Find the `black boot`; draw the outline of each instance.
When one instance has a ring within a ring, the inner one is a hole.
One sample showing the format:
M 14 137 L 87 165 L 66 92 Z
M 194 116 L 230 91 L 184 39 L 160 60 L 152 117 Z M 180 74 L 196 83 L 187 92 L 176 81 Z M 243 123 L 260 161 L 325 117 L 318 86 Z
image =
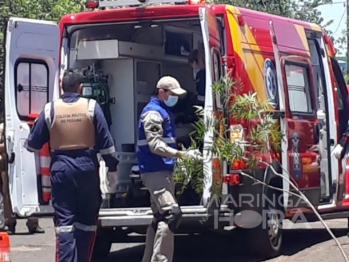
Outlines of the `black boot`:
M 34 226 L 28 226 L 28 230 L 30 234 L 41 233 L 45 233 L 45 230 L 43 229 L 38 225 Z
M 27 221 L 26 225 L 30 234 L 39 233 L 45 233 L 45 232 L 39 225 L 38 218 L 34 217 L 30 217 Z
M 11 235 L 15 234 L 16 228 L 16 220 L 13 218 L 9 218 L 11 219 L 7 219 L 5 222 L 5 229 L 9 235 Z
M 7 231 L 8 235 L 14 235 L 16 230 L 15 226 L 13 225 L 9 226 L 7 226 Z

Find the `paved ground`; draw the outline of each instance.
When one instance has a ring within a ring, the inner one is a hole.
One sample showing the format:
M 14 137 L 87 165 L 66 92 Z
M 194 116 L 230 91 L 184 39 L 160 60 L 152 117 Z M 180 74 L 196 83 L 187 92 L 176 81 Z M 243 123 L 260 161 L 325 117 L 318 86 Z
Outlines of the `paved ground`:
M 267 261 L 274 262 L 298 262 L 302 261 L 307 262 L 340 262 L 344 260 L 334 242 L 323 228 L 320 223 L 315 223 L 311 226 L 315 229 L 305 229 L 300 225 L 292 229 L 286 230 L 284 237 L 284 248 L 283 253 L 280 257 Z M 176 239 L 175 262 L 235 262 L 259 262 L 249 257 L 248 256 L 248 250 L 244 250 L 242 245 L 239 241 L 239 235 L 233 236 L 209 236 L 205 237 L 197 236 L 190 237 L 186 236 L 181 236 Z M 53 225 L 50 218 L 41 219 L 41 225 L 47 232 L 43 235 L 28 235 L 25 226 L 25 221 L 18 221 L 17 230 L 18 234 L 10 237 L 12 262 L 50 262 L 54 262 L 54 234 Z M 135 237 L 136 243 L 120 244 L 114 244 L 109 259 L 104 261 L 137 262 L 141 261 L 144 240 L 143 237 Z M 333 231 L 342 243 L 346 253 L 349 257 L 349 240 L 346 235 L 346 221 L 342 220 L 334 220 L 328 222 Z

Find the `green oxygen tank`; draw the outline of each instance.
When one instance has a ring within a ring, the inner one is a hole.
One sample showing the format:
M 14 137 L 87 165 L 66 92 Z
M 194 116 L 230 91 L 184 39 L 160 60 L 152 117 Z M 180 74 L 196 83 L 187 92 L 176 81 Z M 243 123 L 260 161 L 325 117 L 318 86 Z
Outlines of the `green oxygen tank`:
M 82 85 L 82 91 L 81 96 L 85 98 L 97 100 L 95 101 L 100 105 L 103 112 L 106 118 L 109 128 L 112 123 L 110 111 L 110 101 L 108 77 L 101 74 L 88 74 L 90 75 L 85 75 L 85 77 L 84 81 Z

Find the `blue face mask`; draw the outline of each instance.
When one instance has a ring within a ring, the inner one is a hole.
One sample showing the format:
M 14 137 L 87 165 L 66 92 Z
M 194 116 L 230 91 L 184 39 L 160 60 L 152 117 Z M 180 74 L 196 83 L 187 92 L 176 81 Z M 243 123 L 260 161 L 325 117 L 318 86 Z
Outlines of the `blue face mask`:
M 178 97 L 176 96 L 172 96 L 170 95 L 167 100 L 166 100 L 163 102 L 167 105 L 165 106 L 172 107 L 176 105 L 178 101 Z

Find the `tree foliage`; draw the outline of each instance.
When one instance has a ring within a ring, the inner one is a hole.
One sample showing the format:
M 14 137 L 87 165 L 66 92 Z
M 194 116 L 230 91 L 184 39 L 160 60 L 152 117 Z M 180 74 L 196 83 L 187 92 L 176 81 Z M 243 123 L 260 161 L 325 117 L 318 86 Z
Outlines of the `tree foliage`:
M 270 160 L 273 155 L 275 157 L 280 150 L 282 135 L 276 122 L 268 111 L 268 105 L 269 101 L 259 101 L 256 93 L 240 94 L 241 86 L 241 82 L 237 81 L 233 82 L 230 78 L 224 78 L 213 85 L 215 100 L 220 99 L 224 109 L 225 114 L 209 116 L 204 117 L 205 110 L 199 107 L 197 111 L 199 119 L 194 125 L 194 130 L 191 136 L 192 141 L 190 149 L 200 149 L 199 145 L 204 143 L 205 133 L 212 131 L 213 144 L 208 146 L 204 145 L 203 150 L 209 152 L 209 155 L 204 155 L 204 161 L 209 161 L 215 159 L 222 163 L 227 163 L 229 166 L 238 160 L 252 176 L 256 169 L 266 167 L 261 160 L 266 158 Z M 189 183 L 196 193 L 202 193 L 203 187 L 206 182 L 208 170 L 204 170 L 201 161 L 195 161 L 188 159 L 184 159 L 176 163 L 176 182 L 182 185 L 179 195 L 184 190 Z M 222 177 L 214 177 L 211 189 L 211 193 L 217 195 L 221 194 Z M 234 116 L 235 122 L 244 124 L 235 125 L 235 130 L 231 130 L 227 124 L 229 116 Z M 238 135 L 244 133 L 243 137 Z
M 292 1 L 292 17 L 296 19 L 313 23 L 320 25 L 325 28 L 333 22 L 333 20 L 327 21 L 324 20 L 322 16 L 320 11 L 317 8 L 323 5 L 328 5 L 332 3 L 334 1 L 330 0 L 301 0 L 299 1 Z
M 289 0 L 215 0 L 212 2 L 217 3 L 229 4 L 234 6 L 241 7 L 267 13 L 284 16 L 286 17 L 290 17 L 292 16 L 291 1 Z
M 213 0 L 214 3 L 222 3 L 245 8 L 276 15 L 286 17 L 293 18 L 304 21 L 315 23 L 325 27 L 329 25 L 333 21 L 324 21 L 323 17 L 321 16 L 321 12 L 317 10 L 318 7 L 324 5 L 332 3 L 332 0 L 297 0 L 299 1 L 291 0 Z

